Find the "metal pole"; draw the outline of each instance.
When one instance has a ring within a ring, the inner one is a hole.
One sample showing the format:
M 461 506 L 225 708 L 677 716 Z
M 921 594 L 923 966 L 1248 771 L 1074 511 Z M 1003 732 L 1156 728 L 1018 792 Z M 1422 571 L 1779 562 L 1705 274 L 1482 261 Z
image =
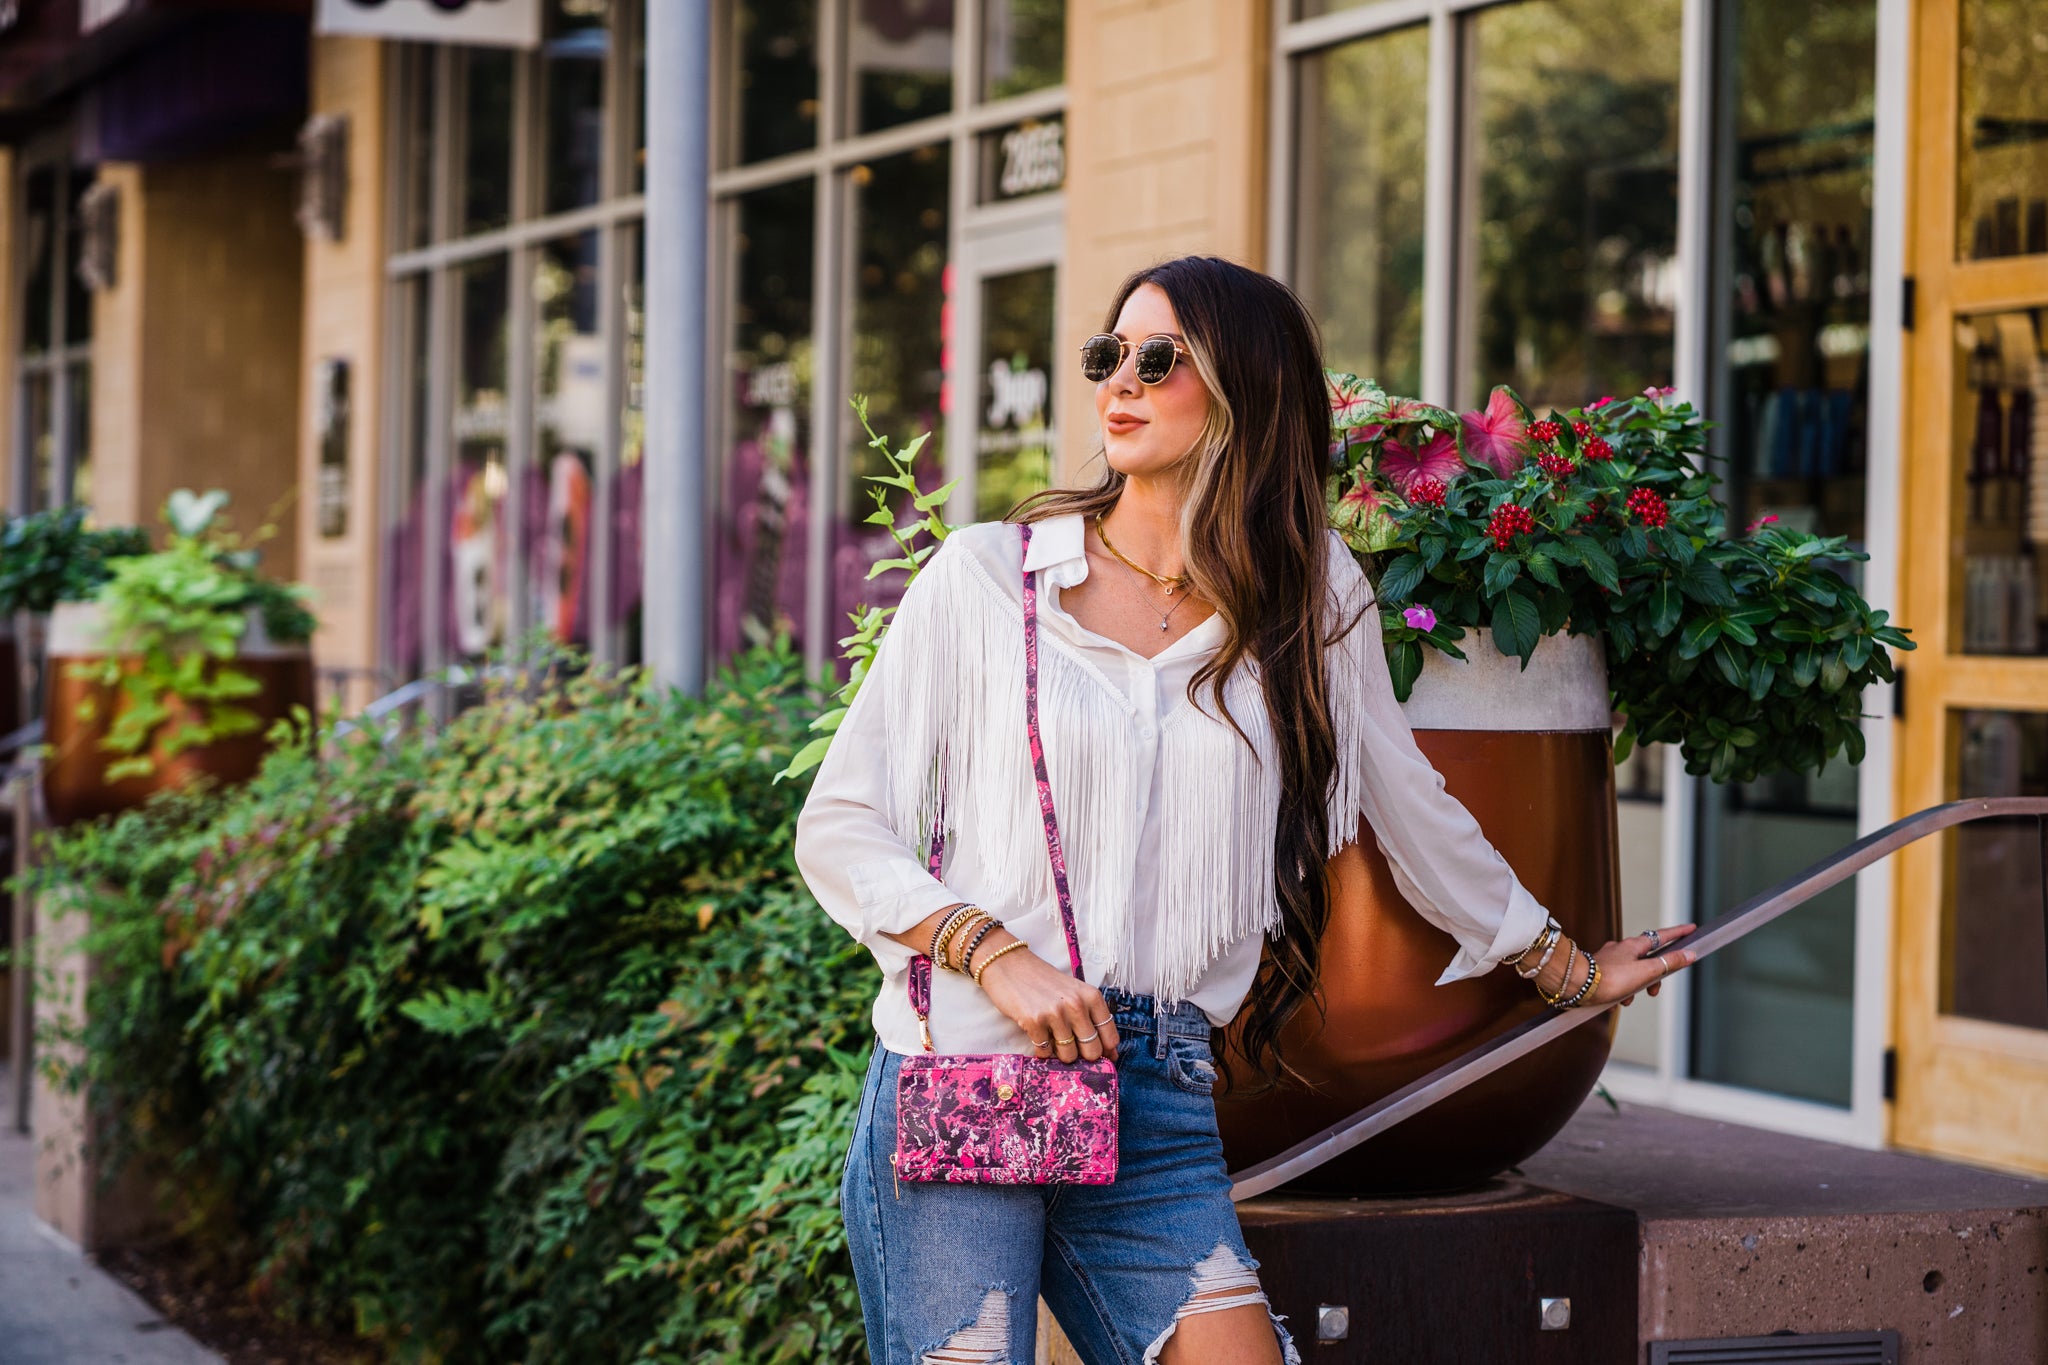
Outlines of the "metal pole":
M 709 161 L 709 0 L 663 0 L 647 7 L 646 456 L 643 492 L 644 658 L 656 678 L 689 693 L 700 691 L 705 675 L 706 546 L 705 541 L 705 351 Z

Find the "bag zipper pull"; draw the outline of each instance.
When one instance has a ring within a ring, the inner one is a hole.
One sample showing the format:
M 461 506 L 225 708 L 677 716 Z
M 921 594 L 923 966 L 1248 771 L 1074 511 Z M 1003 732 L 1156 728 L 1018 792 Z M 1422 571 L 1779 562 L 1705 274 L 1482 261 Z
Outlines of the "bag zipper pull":
M 891 1152 L 890 1159 L 895 1186 L 895 1198 L 900 1203 L 900 1169 L 898 1165 L 898 1153 Z

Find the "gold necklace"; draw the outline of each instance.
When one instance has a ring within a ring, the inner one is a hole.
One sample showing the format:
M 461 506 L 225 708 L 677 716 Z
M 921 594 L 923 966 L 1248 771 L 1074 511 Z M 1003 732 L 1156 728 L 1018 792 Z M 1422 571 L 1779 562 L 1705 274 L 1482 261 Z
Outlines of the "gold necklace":
M 1133 562 L 1115 547 L 1106 534 L 1102 514 L 1098 513 L 1094 518 L 1098 535 L 1106 549 L 1121 562 L 1131 569 L 1152 579 L 1164 588 L 1166 595 L 1172 596 L 1176 586 L 1184 585 L 1190 581 L 1191 576 L 1185 573 L 1175 576 L 1167 576 L 1156 573 Z

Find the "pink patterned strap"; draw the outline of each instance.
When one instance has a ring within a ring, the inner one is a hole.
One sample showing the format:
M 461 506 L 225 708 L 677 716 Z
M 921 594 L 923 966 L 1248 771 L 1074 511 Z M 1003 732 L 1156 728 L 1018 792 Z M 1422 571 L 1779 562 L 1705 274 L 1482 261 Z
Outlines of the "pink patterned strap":
M 1071 904 L 1071 896 L 1039 727 L 1038 710 L 1038 642 L 1036 591 L 1031 571 L 1026 567 L 1022 577 L 1022 592 L 1025 657 L 1025 696 L 1027 728 L 1043 823 L 1073 976 L 1084 980 L 1082 959 Z M 910 1000 L 922 1027 L 925 1051 L 933 1051 L 929 1033 L 929 1019 L 932 961 L 926 954 L 918 954 L 910 961 L 907 985 Z M 943 816 L 946 795 L 942 787 L 928 857 L 928 870 L 935 879 L 939 879 L 944 845 Z M 1027 559 L 1032 529 L 1029 523 L 1019 523 L 1022 554 Z

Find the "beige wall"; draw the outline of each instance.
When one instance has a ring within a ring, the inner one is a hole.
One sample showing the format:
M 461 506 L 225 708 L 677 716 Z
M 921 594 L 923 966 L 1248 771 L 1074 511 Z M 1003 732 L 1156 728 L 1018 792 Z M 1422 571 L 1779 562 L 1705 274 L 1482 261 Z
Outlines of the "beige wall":
M 352 38 L 315 38 L 312 62 L 312 112 L 347 116 L 349 123 L 349 185 L 345 229 L 337 242 L 308 238 L 305 249 L 303 362 L 305 391 L 299 422 L 300 576 L 315 592 L 321 626 L 314 647 L 322 668 L 369 669 L 377 659 L 378 492 L 384 253 L 384 52 L 377 40 Z M 350 370 L 349 509 L 345 534 L 332 540 L 318 534 L 319 396 L 314 390 L 315 366 L 329 357 L 347 361 Z M 385 688 L 358 674 L 350 682 L 346 700 L 359 705 Z
M 1167 257 L 1194 252 L 1222 255 L 1259 268 L 1264 266 L 1267 67 L 1272 49 L 1270 0 L 1089 0 L 1068 6 L 1067 214 L 1061 309 L 1067 335 L 1059 338 L 1055 354 L 1071 357 L 1084 337 L 1098 330 L 1115 289 L 1132 270 Z M 1091 387 L 1070 364 L 1059 367 L 1058 430 L 1073 435 L 1062 442 L 1060 481 L 1075 481 L 1098 441 Z
M 266 570 L 290 577 L 297 563 L 295 431 L 299 412 L 302 245 L 294 217 L 295 177 L 264 153 L 147 166 L 106 164 L 99 174 L 119 192 L 118 255 L 114 287 L 95 295 L 92 398 L 93 512 L 102 523 L 157 526 L 163 502 L 176 487 L 223 488 L 230 492 L 232 525 L 245 535 L 274 522 L 277 534 L 263 547 Z

